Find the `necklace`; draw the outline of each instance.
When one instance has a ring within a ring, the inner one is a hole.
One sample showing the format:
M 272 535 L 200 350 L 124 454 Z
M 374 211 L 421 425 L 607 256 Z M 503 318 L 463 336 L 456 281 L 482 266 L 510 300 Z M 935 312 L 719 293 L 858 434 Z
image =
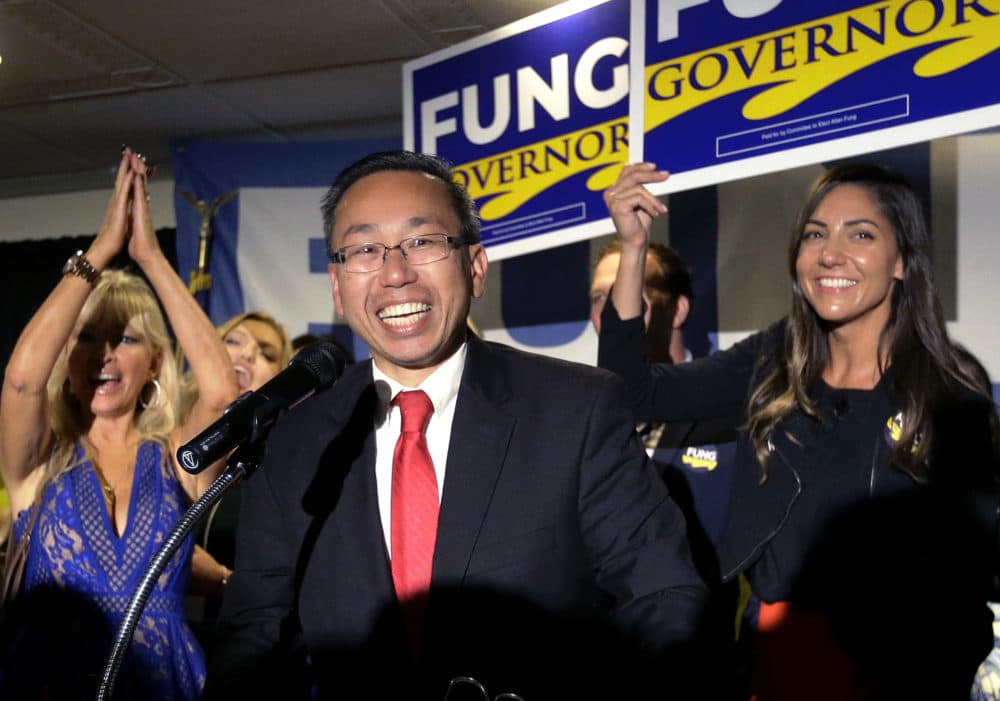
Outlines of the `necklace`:
M 95 463 L 94 469 L 98 479 L 107 508 L 113 516 L 116 503 L 116 495 L 114 487 L 108 481 L 99 467 Z
M 114 520 L 115 508 L 117 502 L 116 487 L 126 480 L 131 478 L 132 474 L 132 470 L 130 470 L 118 481 L 116 485 L 112 485 L 107 479 L 95 460 L 92 465 L 98 478 L 104 500 L 109 512 Z
M 100 466 L 98 458 L 98 452 L 90 442 L 85 439 L 92 467 L 98 479 L 104 501 L 113 522 L 115 518 L 115 508 L 117 504 L 117 487 L 122 485 L 126 479 L 132 479 L 134 472 L 137 456 L 134 452 L 129 459 L 129 466 L 121 477 L 117 479 L 114 485 L 110 483 Z

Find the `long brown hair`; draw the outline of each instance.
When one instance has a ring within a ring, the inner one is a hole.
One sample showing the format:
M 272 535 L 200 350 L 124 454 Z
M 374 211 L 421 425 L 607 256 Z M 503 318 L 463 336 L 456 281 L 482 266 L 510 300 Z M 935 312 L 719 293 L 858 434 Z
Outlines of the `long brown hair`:
M 891 453 L 892 464 L 919 480 L 926 479 L 926 462 L 935 440 L 930 410 L 962 387 L 984 394 L 973 367 L 955 348 L 948 336 L 941 306 L 935 290 L 931 257 L 931 237 L 921 201 L 903 176 L 871 164 L 849 164 L 830 169 L 814 183 L 799 214 L 792 234 L 788 256 L 789 271 L 793 282 L 793 299 L 782 347 L 762 356 L 757 370 L 764 378 L 749 397 L 748 429 L 766 480 L 770 437 L 785 416 L 797 409 L 816 419 L 817 409 L 808 392 L 816 387 L 829 360 L 827 330 L 797 285 L 796 264 L 805 227 L 825 195 L 840 185 L 851 184 L 865 189 L 892 227 L 903 265 L 903 279 L 893 287 L 890 316 L 880 335 L 878 349 L 881 376 L 885 371 L 881 359 L 887 357 L 893 373 L 892 393 L 903 409 L 902 434 Z

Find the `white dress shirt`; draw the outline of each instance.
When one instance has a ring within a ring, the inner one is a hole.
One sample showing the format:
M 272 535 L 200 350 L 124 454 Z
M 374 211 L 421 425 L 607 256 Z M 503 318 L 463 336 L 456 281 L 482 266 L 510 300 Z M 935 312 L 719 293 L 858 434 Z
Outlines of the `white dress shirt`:
M 436 474 L 439 502 L 442 495 L 456 401 L 467 352 L 467 347 L 464 342 L 459 349 L 417 387 L 405 387 L 385 374 L 373 363 L 373 375 L 378 395 L 385 403 L 379 415 L 385 417 L 380 424 L 376 421 L 375 432 L 376 448 L 375 471 L 380 516 L 387 549 L 391 558 L 391 493 L 393 460 L 395 447 L 401 432 L 401 413 L 399 408 L 391 405 L 391 401 L 400 391 L 423 390 L 431 400 L 434 409 L 425 433 L 429 451 Z

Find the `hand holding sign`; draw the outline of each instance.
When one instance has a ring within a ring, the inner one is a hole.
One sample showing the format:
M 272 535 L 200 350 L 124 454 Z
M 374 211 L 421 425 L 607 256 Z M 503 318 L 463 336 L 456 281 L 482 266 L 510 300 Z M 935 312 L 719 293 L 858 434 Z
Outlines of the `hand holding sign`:
M 615 226 L 621 246 L 620 262 L 612 292 L 612 300 L 621 318 L 630 320 L 643 314 L 643 296 L 646 256 L 649 244 L 651 225 L 655 217 L 666 212 L 668 208 L 646 188 L 646 184 L 664 182 L 670 175 L 665 171 L 657 170 L 655 164 L 646 162 L 628 165 L 624 168 L 615 184 L 605 191 L 604 199 Z
M 645 162 L 625 166 L 614 185 L 607 189 L 604 194 L 604 200 L 613 221 L 624 252 L 627 249 L 641 250 L 643 255 L 648 245 L 652 220 L 657 216 L 666 212 L 667 208 L 660 200 L 647 189 L 646 184 L 664 182 L 669 178 L 669 173 L 657 169 L 654 163 Z

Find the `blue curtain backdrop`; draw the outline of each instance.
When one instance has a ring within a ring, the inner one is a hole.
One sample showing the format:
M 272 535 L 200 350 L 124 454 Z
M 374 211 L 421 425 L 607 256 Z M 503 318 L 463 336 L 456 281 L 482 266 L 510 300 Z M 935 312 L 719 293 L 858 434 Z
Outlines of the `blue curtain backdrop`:
M 323 142 L 266 143 L 193 141 L 178 144 L 171 151 L 176 186 L 174 199 L 177 227 L 177 249 L 178 269 L 186 283 L 197 264 L 200 215 L 180 191 L 184 190 L 209 204 L 225 194 L 245 188 L 281 188 L 328 187 L 338 171 L 370 152 L 400 148 L 399 139 Z M 217 324 L 244 310 L 244 299 L 237 259 L 237 250 L 240 242 L 239 219 L 239 195 L 220 208 L 212 223 L 212 243 L 210 269 L 213 283 L 207 310 L 212 321 Z M 320 239 L 323 233 L 317 229 L 315 236 Z M 289 284 L 276 278 L 275 284 Z

